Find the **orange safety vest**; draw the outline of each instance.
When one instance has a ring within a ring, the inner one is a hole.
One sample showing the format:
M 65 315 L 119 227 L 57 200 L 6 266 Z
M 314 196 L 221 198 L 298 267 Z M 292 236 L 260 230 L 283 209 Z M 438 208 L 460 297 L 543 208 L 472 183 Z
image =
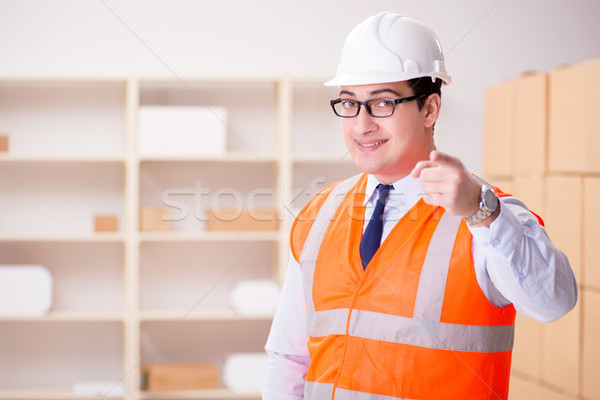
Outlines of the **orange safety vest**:
M 326 188 L 301 211 L 295 221 L 291 233 L 292 252 L 302 269 L 304 292 L 307 309 L 308 346 L 311 362 L 306 377 L 304 398 L 309 400 L 334 399 L 370 400 L 411 399 L 507 399 L 514 330 L 515 308 L 511 305 L 499 309 L 490 303 L 478 285 L 471 252 L 472 237 L 463 219 L 444 212 L 444 208 L 428 205 L 421 199 L 395 226 L 363 271 L 359 251 L 364 215 L 364 200 L 367 175 L 363 174 Z

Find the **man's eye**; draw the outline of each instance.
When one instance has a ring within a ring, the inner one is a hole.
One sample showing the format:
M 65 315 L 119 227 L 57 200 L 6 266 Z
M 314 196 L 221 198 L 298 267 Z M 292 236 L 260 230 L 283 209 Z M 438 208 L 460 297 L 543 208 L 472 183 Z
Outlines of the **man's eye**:
M 343 107 L 348 109 L 349 108 L 355 108 L 357 107 L 357 103 L 356 101 L 346 100 L 342 100 L 341 104 L 342 106 Z
M 375 107 L 384 108 L 388 108 L 394 106 L 393 101 L 383 99 L 385 100 L 379 100 L 375 105 Z

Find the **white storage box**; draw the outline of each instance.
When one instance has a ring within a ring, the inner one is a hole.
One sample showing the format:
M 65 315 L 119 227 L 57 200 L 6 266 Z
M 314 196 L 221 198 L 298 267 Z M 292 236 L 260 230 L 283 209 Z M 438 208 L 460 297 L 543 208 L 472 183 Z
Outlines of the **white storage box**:
M 273 314 L 277 308 L 280 292 L 280 287 L 275 281 L 269 280 L 248 280 L 240 282 L 233 287 L 230 294 L 230 302 L 232 309 L 239 313 L 247 315 L 258 314 Z
M 226 150 L 226 111 L 225 107 L 175 106 L 141 106 L 139 110 L 139 137 L 138 141 L 140 154 L 144 156 L 222 156 Z
M 36 316 L 43 315 L 50 311 L 52 307 L 52 279 L 49 270 L 43 266 L 31 265 L 0 265 L 0 316 Z
M 125 389 L 123 383 L 117 382 L 76 382 L 73 386 L 73 391 L 75 395 L 94 398 L 100 398 L 121 396 L 125 396 Z
M 226 387 L 235 391 L 260 391 L 263 387 L 266 380 L 268 365 L 268 357 L 266 353 L 240 353 L 230 355 L 226 360 L 223 369 L 223 381 Z

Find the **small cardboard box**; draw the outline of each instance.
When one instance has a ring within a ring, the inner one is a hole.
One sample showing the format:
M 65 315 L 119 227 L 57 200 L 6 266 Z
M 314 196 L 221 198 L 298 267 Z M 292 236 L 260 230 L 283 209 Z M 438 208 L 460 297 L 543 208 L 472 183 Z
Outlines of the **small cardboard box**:
M 273 231 L 278 229 L 278 215 L 277 210 L 269 209 L 252 210 L 244 209 L 222 209 L 220 210 L 211 210 L 207 211 L 208 219 L 206 230 L 211 231 Z
M 96 215 L 94 221 L 94 228 L 95 232 L 118 232 L 118 220 L 117 216 L 111 215 Z
M 548 167 L 550 172 L 600 172 L 600 125 L 597 121 L 597 115 L 600 108 L 600 98 L 597 94 L 600 89 L 600 81 L 596 78 L 600 73 L 600 59 L 576 65 L 557 68 L 550 72 L 549 78 L 549 144 Z
M 172 231 L 171 211 L 168 209 L 163 207 L 145 206 L 140 206 L 140 218 L 139 222 L 140 226 L 140 231 L 147 232 L 168 232 Z
M 177 106 L 141 106 L 139 112 L 139 151 L 144 156 L 222 156 L 226 150 L 226 139 L 227 127 L 226 123 L 227 113 L 225 107 Z
M 515 87 L 514 82 L 506 82 L 486 88 L 485 96 L 484 119 L 483 154 L 483 175 L 486 180 L 492 177 L 511 177 L 513 174 L 513 160 L 514 156 L 513 152 L 514 132 L 514 91 Z
M 219 376 L 219 370 L 215 365 L 198 363 L 171 363 L 157 364 L 142 364 L 141 369 L 142 376 L 141 383 L 142 389 L 151 392 L 214 389 L 220 387 Z
M 7 135 L 0 135 L 0 153 L 7 152 L 8 152 L 9 148 L 9 139 Z
M 515 174 L 526 173 L 533 173 L 540 174 L 546 171 L 547 124 L 547 73 L 531 73 L 521 77 L 515 81 L 514 150 L 514 164 Z

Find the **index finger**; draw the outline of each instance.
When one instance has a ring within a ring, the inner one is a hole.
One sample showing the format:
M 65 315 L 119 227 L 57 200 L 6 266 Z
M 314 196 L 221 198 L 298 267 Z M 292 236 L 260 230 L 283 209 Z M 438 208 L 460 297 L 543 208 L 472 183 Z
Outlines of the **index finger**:
M 462 162 L 457 158 L 441 152 L 434 149 L 430 154 L 430 160 L 438 163 L 443 166 L 447 166 L 456 167 L 462 166 Z
M 439 164 L 437 162 L 430 160 L 425 160 L 423 161 L 419 161 L 415 166 L 412 171 L 411 170 L 410 176 L 414 178 L 419 178 L 421 173 L 423 169 L 435 167 Z

